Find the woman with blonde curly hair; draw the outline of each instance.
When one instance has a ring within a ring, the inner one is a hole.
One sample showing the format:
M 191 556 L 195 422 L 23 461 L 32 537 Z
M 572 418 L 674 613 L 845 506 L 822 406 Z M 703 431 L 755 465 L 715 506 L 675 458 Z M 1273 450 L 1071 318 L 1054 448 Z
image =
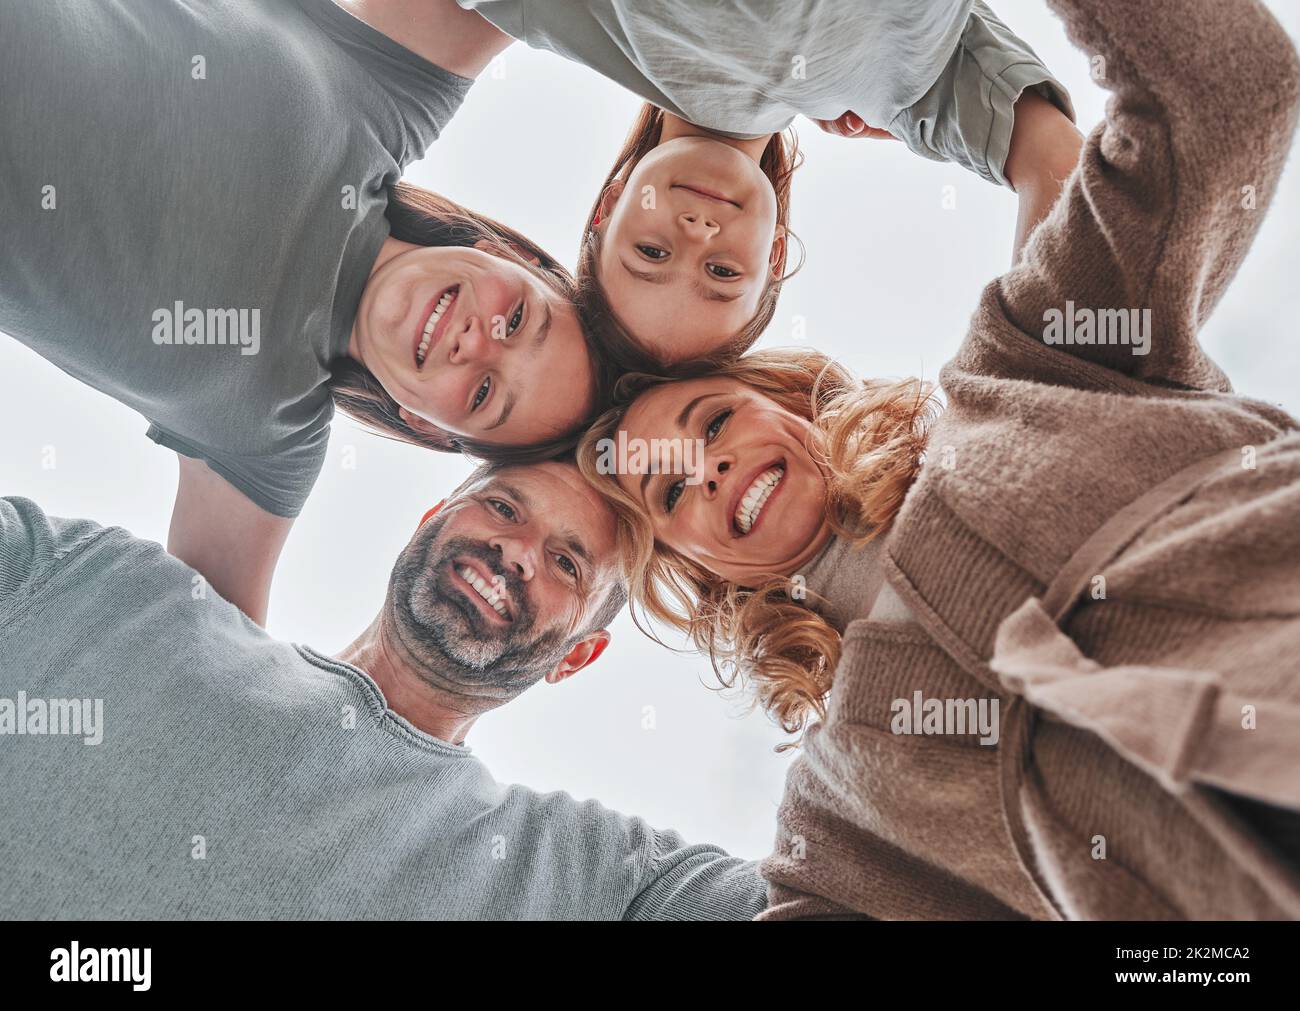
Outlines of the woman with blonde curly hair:
M 851 601 L 831 599 L 830 574 L 845 562 L 866 568 L 920 466 L 927 428 L 939 408 L 928 384 L 915 380 L 863 383 L 816 349 L 757 352 L 694 379 L 672 382 L 647 374 L 626 376 L 619 387 L 622 404 L 603 415 L 582 439 L 579 464 L 615 509 L 637 622 L 646 628 L 646 619 L 681 630 L 712 659 L 725 684 L 741 673 L 754 686 L 758 701 L 792 733 L 813 716 L 825 716 L 824 701 L 838 657 L 847 607 L 868 614 L 884 584 L 877 578 Z M 618 432 L 660 432 L 659 421 L 684 415 L 686 432 L 660 446 L 667 452 L 684 439 L 721 447 L 728 458 L 708 462 L 721 471 L 722 485 L 657 458 L 611 481 L 617 467 Z
M 773 918 L 858 913 L 884 918 L 1300 918 L 1300 422 L 1275 406 L 1238 395 L 1196 338 L 1251 246 L 1291 145 L 1300 97 L 1300 62 L 1289 39 L 1262 4 L 1051 0 L 1079 48 L 1104 59 L 1112 101 L 1060 197 L 1012 269 L 986 286 L 961 349 L 941 372 L 942 413 L 918 383 L 859 385 L 815 354 L 770 352 L 725 371 L 673 384 L 640 380 L 581 442 L 582 468 L 619 510 L 640 609 L 688 631 L 700 647 L 752 679 L 763 702 L 791 730 L 818 715 L 789 774 L 774 853 L 764 861 Z

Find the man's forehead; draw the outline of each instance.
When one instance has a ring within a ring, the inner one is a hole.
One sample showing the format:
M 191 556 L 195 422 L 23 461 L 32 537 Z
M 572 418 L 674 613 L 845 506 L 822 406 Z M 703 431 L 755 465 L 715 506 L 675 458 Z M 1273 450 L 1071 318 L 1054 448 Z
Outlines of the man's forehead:
M 575 465 L 565 462 L 546 462 L 535 464 L 494 468 L 470 490 L 480 494 L 490 491 L 500 491 L 518 499 L 534 513 L 534 517 L 574 529 L 588 539 L 613 541 L 615 526 L 614 515 L 595 490 L 590 487 Z M 592 548 L 607 546 L 603 543 Z

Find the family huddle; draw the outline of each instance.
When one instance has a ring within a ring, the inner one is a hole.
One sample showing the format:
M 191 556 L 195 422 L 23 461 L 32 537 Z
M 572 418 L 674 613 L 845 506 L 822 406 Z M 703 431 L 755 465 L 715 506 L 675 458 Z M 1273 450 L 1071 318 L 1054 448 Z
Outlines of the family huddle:
M 1081 136 L 1069 93 L 983 0 L 651 0 L 82 0 L 0 6 L 0 331 L 147 418 L 149 438 L 178 454 L 180 478 L 166 547 L 90 520 L 53 517 L 28 498 L 0 498 L 0 908 L 18 918 L 1045 919 L 1300 919 L 1300 420 L 1239 393 L 1197 340 L 1263 222 L 1292 143 L 1300 93 L 1297 51 L 1260 0 L 1046 0 L 1110 97 L 1104 121 Z M 740 685 L 797 746 L 766 859 L 749 862 L 592 802 L 498 783 L 464 744 L 476 721 L 541 681 L 560 682 L 617 649 L 606 629 L 626 605 L 642 627 L 683 635 L 727 684 Z M 952 162 L 1018 196 L 1011 266 L 990 277 L 937 380 L 863 377 L 809 346 L 756 350 L 805 251 L 790 227 L 797 115 L 846 140 L 898 140 L 918 156 Z M 589 209 L 572 269 L 510 226 L 401 179 L 438 139 L 478 75 L 515 39 L 589 67 L 645 100 Z M 263 630 L 279 555 L 321 470 L 336 409 L 377 434 L 469 460 L 469 476 L 418 521 L 368 622 L 337 656 L 272 638 Z M 85 742 L 36 747 L 35 739 L 84 715 Z

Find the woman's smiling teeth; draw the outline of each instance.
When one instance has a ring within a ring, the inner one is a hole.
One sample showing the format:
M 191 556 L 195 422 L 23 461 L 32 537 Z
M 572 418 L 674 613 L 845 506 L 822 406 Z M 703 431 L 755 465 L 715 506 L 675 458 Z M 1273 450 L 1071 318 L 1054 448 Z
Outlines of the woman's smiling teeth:
M 734 516 L 735 525 L 741 534 L 747 534 L 752 528 L 767 501 L 784 476 L 784 467 L 778 465 L 770 468 L 758 476 L 743 496 Z
M 509 620 L 509 612 L 500 598 L 501 594 L 497 586 L 488 583 L 469 566 L 462 566 L 458 574 L 471 586 L 504 619 Z
M 421 340 L 417 348 L 415 357 L 418 366 L 423 364 L 432 340 L 433 333 L 442 317 L 454 301 L 458 292 L 458 287 L 453 287 L 444 292 L 432 311 L 424 327 Z

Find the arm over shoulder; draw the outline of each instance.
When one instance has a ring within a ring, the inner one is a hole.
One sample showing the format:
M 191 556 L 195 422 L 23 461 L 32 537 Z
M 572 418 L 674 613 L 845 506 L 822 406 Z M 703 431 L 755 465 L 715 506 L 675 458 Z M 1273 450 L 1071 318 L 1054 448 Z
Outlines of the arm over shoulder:
M 1012 138 L 1019 116 L 1018 103 L 1027 92 L 1039 96 L 1058 111 L 1063 122 L 1072 124 L 1075 117 L 1070 94 L 1041 61 L 1034 51 L 979 0 L 973 4 L 958 42 L 942 70 L 926 92 L 910 106 L 900 111 L 887 128 L 914 152 L 930 159 L 951 161 L 996 184 L 1017 188 L 1008 161 Z
M 766 907 L 767 886 L 759 874 L 757 862 L 730 856 L 712 844 L 687 845 L 674 832 L 655 832 L 655 852 L 648 871 L 625 916 L 628 920 L 725 920 L 752 919 Z
M 1295 128 L 1300 71 L 1294 46 L 1268 11 L 1257 0 L 1152 0 L 1136 5 L 1120 0 L 1051 0 L 1076 45 L 1089 55 L 1095 80 L 1113 92 L 1104 121 L 1089 135 L 1079 167 L 1053 211 L 1034 234 L 1020 262 L 995 284 L 1002 311 L 1011 324 L 1037 342 L 1146 381 L 1194 389 L 1230 389 L 1225 377 L 1201 349 L 1196 336 L 1243 260 L 1275 189 Z M 1069 318 L 1088 310 L 1093 326 L 1121 311 L 1146 315 L 1148 341 L 1144 350 L 1137 341 L 1072 340 L 1050 326 L 1070 327 Z
M 168 552 L 197 570 L 222 597 L 239 607 L 255 622 L 265 625 L 272 579 L 281 551 L 295 520 L 267 512 L 201 460 L 178 454 L 179 470 L 178 488 L 168 536 Z

